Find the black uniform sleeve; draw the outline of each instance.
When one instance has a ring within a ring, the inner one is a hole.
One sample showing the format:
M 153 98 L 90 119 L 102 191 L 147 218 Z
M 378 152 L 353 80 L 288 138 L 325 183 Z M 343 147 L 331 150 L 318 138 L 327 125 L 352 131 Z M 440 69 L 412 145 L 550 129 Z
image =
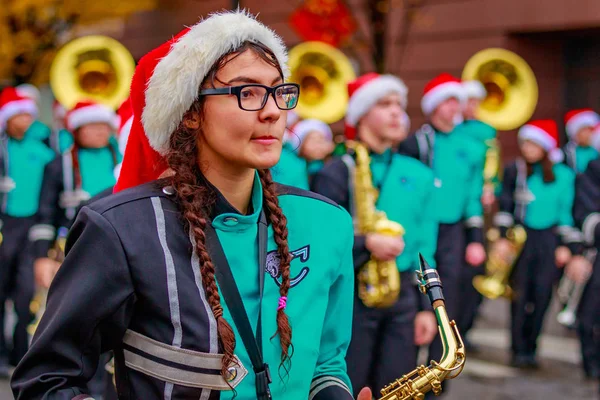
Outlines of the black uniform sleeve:
M 49 249 L 56 235 L 56 227 L 61 225 L 65 213 L 59 208 L 59 196 L 63 189 L 62 172 L 62 164 L 61 159 L 58 155 L 53 161 L 46 165 L 40 195 L 39 206 L 36 224 L 31 228 L 28 239 L 32 242 L 33 250 L 34 259 L 46 257 Z
M 501 237 L 506 237 L 507 229 L 513 226 L 515 222 L 514 219 L 514 215 L 515 205 L 514 196 L 516 188 L 517 172 L 517 167 L 516 163 L 512 163 L 504 168 L 502 187 L 502 189 L 498 199 L 499 210 L 494 217 L 494 224 L 500 231 Z
M 397 151 L 399 154 L 403 155 L 420 160 L 420 151 L 416 135 L 412 134 L 398 146 Z
M 328 164 L 314 176 L 311 187 L 311 190 L 324 196 L 332 200 L 351 213 L 350 206 L 349 184 L 348 186 L 349 174 L 348 169 L 344 162 L 338 158 Z M 355 269 L 359 268 L 367 262 L 371 256 L 370 252 L 366 247 L 366 236 L 362 235 L 354 235 L 353 257 Z
M 16 400 L 70 400 L 81 394 L 88 393 L 86 385 L 96 371 L 101 353 L 115 347 L 124 335 L 133 311 L 134 292 L 126 257 L 120 238 L 111 224 L 101 215 L 87 207 L 82 209 L 73 226 L 67 242 L 65 260 L 50 288 L 46 310 L 37 329 L 29 350 L 14 372 L 11 383 Z
M 600 158 L 589 163 L 585 173 L 581 174 L 576 178 L 574 203 L 573 208 L 573 216 L 575 224 L 582 231 L 584 240 L 587 245 L 593 245 L 597 246 L 600 242 L 600 202 L 597 200 L 600 199 Z

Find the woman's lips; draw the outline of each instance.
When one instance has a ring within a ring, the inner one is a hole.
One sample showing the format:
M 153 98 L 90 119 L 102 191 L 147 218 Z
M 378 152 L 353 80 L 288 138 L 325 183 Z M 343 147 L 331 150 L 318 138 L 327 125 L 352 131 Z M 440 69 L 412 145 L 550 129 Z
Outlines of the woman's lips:
M 264 145 L 269 145 L 274 143 L 278 141 L 278 139 L 272 136 L 268 135 L 264 136 L 257 137 L 252 139 L 253 142 Z

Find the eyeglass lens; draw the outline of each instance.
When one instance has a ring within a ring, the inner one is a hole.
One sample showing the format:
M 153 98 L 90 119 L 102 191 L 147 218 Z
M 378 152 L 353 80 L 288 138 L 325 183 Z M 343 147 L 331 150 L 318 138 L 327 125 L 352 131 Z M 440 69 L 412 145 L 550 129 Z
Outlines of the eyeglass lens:
M 249 111 L 254 111 L 262 109 L 267 102 L 269 93 L 268 93 L 266 88 L 262 86 L 245 86 L 240 93 L 240 103 L 242 108 Z M 297 87 L 292 85 L 281 85 L 275 91 L 275 95 L 276 103 L 279 108 L 284 110 L 293 109 L 297 104 L 299 92 Z

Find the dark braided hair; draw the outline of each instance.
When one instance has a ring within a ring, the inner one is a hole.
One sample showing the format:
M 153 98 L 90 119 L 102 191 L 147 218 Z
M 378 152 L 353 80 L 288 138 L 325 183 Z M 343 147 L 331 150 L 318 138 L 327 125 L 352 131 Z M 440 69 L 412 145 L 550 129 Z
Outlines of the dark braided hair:
M 201 175 L 198 156 L 198 137 L 203 134 L 201 129 L 204 109 L 204 104 L 202 96 L 190 108 L 174 133 L 170 136 L 169 151 L 166 158 L 169 167 L 174 173 L 167 178 L 175 190 L 176 200 L 186 226 L 192 234 L 195 241 L 194 250 L 199 258 L 202 281 L 206 296 L 217 323 L 218 334 L 223 356 L 221 375 L 226 378 L 228 368 L 234 359 L 235 337 L 231 326 L 224 317 L 219 294 L 215 279 L 215 269 L 206 245 L 205 227 L 209 223 L 209 217 L 216 201 L 216 194 L 212 188 L 206 184 Z M 259 175 L 263 188 L 264 210 L 273 229 L 280 259 L 280 270 L 282 281 L 279 295 L 287 296 L 290 285 L 290 265 L 291 257 L 288 246 L 286 220 L 279 205 L 273 181 L 269 170 L 260 170 Z M 241 47 L 219 59 L 208 74 L 202 86 L 214 85 L 217 73 L 225 64 L 246 51 L 252 51 L 263 60 L 277 68 L 283 77 L 282 69 L 271 50 L 259 43 L 244 42 Z M 284 310 L 277 311 L 277 330 L 272 337 L 279 335 L 282 350 L 280 366 L 289 371 L 291 339 L 291 328 Z M 193 115 L 200 117 L 200 128 L 196 129 L 186 126 L 185 122 Z

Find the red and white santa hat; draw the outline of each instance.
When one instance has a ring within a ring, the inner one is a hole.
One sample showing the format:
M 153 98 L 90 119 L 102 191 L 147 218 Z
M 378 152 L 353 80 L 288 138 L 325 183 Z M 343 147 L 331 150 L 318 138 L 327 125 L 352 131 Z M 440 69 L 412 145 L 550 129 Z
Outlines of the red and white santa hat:
M 168 42 L 150 52 L 139 61 L 132 81 L 131 96 L 134 118 L 124 157 L 123 164 L 115 192 L 156 179 L 167 168 L 164 156 L 168 151 L 170 135 L 174 132 L 181 122 L 184 114 L 197 99 L 200 86 L 215 63 L 223 56 L 238 48 L 245 42 L 261 43 L 272 51 L 283 71 L 285 80 L 289 75 L 287 64 L 287 51 L 282 39 L 273 31 L 258 21 L 248 11 L 238 10 L 212 14 L 206 19 L 182 31 Z
M 476 80 L 468 80 L 466 81 L 462 81 L 462 85 L 466 99 L 476 99 L 483 100 L 487 95 L 487 91 L 484 86 L 480 81 Z
M 3 129 L 6 125 L 7 121 L 13 117 L 22 114 L 30 114 L 35 118 L 38 114 L 38 109 L 35 101 L 18 93 L 15 87 L 6 87 L 0 94 L 0 129 Z
M 333 134 L 331 129 L 329 125 L 321 120 L 313 119 L 307 119 L 299 122 L 293 126 L 291 133 L 290 143 L 298 150 L 299 150 L 308 134 L 315 131 L 323 135 L 324 138 L 328 140 L 333 140 Z
M 424 86 L 424 93 L 421 102 L 421 108 L 424 115 L 428 116 L 433 113 L 436 108 L 443 102 L 452 98 L 456 98 L 462 105 L 466 100 L 465 90 L 463 88 L 461 80 L 447 73 L 442 73 L 434 78 Z
M 35 86 L 31 84 L 27 83 L 23 83 L 25 84 L 21 84 L 16 87 L 17 92 L 20 96 L 28 98 L 34 100 L 38 105 L 40 100 L 41 95 L 39 89 Z
M 574 138 L 580 130 L 586 127 L 594 127 L 600 123 L 600 116 L 590 108 L 585 108 L 583 109 L 571 110 L 565 114 L 565 129 L 567 134 L 570 139 Z
M 67 129 L 72 132 L 85 125 L 95 123 L 105 123 L 115 130 L 118 128 L 118 117 L 112 109 L 104 105 L 91 101 L 80 101 L 66 114 L 66 121 Z
M 408 89 L 402 80 L 392 75 L 382 75 L 375 73 L 367 73 L 348 83 L 348 94 L 349 98 L 345 121 L 346 128 L 345 132 L 347 139 L 354 139 L 356 127 L 361 118 L 381 99 L 391 93 L 396 93 L 400 95 L 403 109 L 407 104 L 407 99 Z
M 133 109 L 131 105 L 131 100 L 129 96 L 121 105 L 117 111 L 117 114 L 119 118 L 118 138 L 119 144 L 119 149 L 122 154 L 124 153 L 126 145 L 131 129 L 133 121 Z
M 523 125 L 518 132 L 518 140 L 529 140 L 541 146 L 545 151 L 549 153 L 558 147 L 559 141 L 558 128 L 556 122 L 553 120 L 535 120 Z

